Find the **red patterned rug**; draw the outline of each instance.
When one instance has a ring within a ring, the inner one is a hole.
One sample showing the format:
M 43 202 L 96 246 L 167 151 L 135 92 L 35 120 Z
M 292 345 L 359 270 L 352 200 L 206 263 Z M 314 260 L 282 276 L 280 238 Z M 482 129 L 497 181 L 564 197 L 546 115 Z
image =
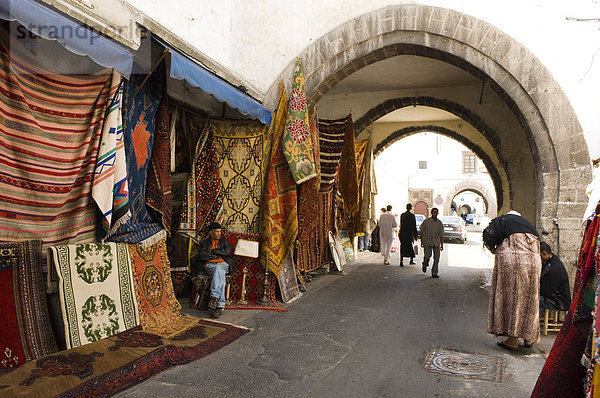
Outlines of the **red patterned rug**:
M 0 377 L 0 393 L 4 396 L 39 396 L 80 397 L 84 396 L 107 397 L 127 389 L 173 366 L 186 364 L 213 353 L 248 332 L 249 329 L 202 319 L 198 319 L 195 326 L 170 338 L 166 338 L 145 332 L 137 327 L 102 340 L 25 363 L 22 367 Z

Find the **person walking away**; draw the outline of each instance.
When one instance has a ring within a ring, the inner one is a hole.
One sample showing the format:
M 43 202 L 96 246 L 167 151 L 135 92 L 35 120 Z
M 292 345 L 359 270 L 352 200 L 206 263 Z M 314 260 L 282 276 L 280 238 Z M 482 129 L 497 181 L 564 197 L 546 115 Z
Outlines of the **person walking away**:
M 380 227 L 379 226 L 379 221 L 377 220 L 377 224 L 376 226 L 371 233 L 371 242 L 368 248 L 369 251 L 376 252 L 380 252 L 381 248 L 379 236 Z M 386 208 L 380 208 L 381 214 L 383 214 L 386 212 Z
M 424 250 L 424 255 L 422 267 L 423 273 L 426 273 L 429 265 L 429 261 L 433 253 L 433 255 L 432 278 L 439 278 L 438 269 L 440 253 L 443 249 L 443 236 L 444 230 L 443 223 L 437 218 L 438 214 L 438 209 L 434 207 L 431 210 L 431 217 L 424 220 L 420 227 L 420 234 L 421 246 Z
M 389 205 L 386 207 L 387 211 L 380 216 L 379 223 L 379 234 L 381 249 L 381 254 L 384 259 L 384 265 L 390 265 L 389 260 L 391 256 L 391 247 L 394 240 L 395 230 L 397 226 L 396 220 L 394 216 L 391 211 L 393 206 Z
M 495 257 L 489 300 L 487 332 L 496 336 L 507 336 L 506 340 L 497 343 L 500 347 L 515 351 L 518 347 L 518 338 L 523 338 L 525 347 L 530 347 L 540 339 L 539 314 L 539 288 L 542 263 L 540 255 L 539 234 L 533 225 L 516 211 L 511 211 L 506 214 L 493 219 L 484 232 L 484 244 L 494 253 Z M 500 239 L 491 239 L 497 235 Z
M 399 235 L 401 251 L 400 254 L 400 266 L 404 266 L 403 259 L 405 257 L 411 258 L 409 264 L 415 264 L 414 260 L 415 254 L 413 246 L 413 242 L 418 238 L 418 234 L 416 226 L 416 220 L 415 215 L 411 212 L 412 204 L 408 203 L 406 206 L 406 212 L 402 213 L 400 220 L 400 230 Z
M 563 263 L 557 256 L 553 254 L 550 245 L 545 242 L 540 242 L 540 254 L 542 262 L 542 269 L 540 279 L 540 309 L 546 309 L 567 311 L 571 304 L 571 296 L 568 275 Z

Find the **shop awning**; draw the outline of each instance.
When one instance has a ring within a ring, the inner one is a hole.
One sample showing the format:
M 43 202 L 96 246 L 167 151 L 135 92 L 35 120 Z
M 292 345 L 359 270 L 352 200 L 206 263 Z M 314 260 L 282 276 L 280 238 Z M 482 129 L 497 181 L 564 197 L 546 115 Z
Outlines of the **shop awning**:
M 86 26 L 79 24 L 51 9 L 32 0 L 0 0 L 0 19 L 11 21 L 17 21 L 27 29 L 36 35 L 51 40 L 55 40 L 61 44 L 70 51 L 76 54 L 89 57 L 97 63 L 105 67 L 113 67 L 123 75 L 127 77 L 131 74 L 133 63 L 133 56 L 126 48 Z
M 265 124 L 270 124 L 271 118 L 271 113 L 269 109 L 265 107 L 255 99 L 250 96 L 223 79 L 209 71 L 180 52 L 161 41 L 158 41 L 171 52 L 171 59 L 170 76 L 176 79 L 184 80 L 191 85 L 200 89 L 216 98 L 219 101 L 224 102 L 232 108 L 236 109 L 243 114 L 259 120 Z

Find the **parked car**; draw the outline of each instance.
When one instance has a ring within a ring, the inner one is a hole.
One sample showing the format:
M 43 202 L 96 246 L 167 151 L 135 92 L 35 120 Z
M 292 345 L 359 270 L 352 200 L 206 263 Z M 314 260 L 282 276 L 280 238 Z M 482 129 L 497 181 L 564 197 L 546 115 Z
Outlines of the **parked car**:
M 444 240 L 457 240 L 461 243 L 464 243 L 467 239 L 467 234 L 465 221 L 461 217 L 457 216 L 442 216 L 438 217 L 443 224 L 444 228 Z
M 475 215 L 471 213 L 466 215 L 465 219 L 464 219 L 466 224 L 470 224 L 473 225 L 474 223 L 474 221 Z
M 422 223 L 426 218 L 424 215 L 419 214 L 415 214 L 416 221 L 416 225 L 417 231 L 421 232 L 420 231 L 420 227 Z

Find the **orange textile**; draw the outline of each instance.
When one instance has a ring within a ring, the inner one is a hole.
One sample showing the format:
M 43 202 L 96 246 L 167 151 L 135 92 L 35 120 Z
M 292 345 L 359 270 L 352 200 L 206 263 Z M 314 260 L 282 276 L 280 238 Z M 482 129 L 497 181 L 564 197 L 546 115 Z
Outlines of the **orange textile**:
M 181 306 L 175 296 L 172 283 L 170 268 L 165 241 L 164 239 L 145 249 L 138 244 L 128 244 L 129 251 L 134 278 L 134 284 L 138 306 L 140 323 L 143 330 L 165 337 L 169 337 L 185 330 L 193 325 L 196 319 L 191 317 L 187 317 L 180 313 Z

